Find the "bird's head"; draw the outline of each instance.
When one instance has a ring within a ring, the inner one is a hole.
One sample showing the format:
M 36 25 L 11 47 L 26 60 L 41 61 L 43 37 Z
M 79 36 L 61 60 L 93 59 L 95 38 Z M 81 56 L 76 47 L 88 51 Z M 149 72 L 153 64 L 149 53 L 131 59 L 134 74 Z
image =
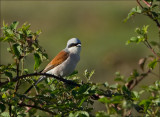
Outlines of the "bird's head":
M 70 53 L 79 54 L 80 54 L 81 48 L 81 41 L 77 38 L 70 38 L 72 39 L 68 40 L 66 48 Z

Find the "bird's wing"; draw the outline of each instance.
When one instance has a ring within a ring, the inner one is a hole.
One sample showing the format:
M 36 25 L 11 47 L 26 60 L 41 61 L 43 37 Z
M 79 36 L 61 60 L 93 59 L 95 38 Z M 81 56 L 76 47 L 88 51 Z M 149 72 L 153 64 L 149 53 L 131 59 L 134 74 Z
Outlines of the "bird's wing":
M 50 70 L 57 66 L 63 62 L 68 58 L 69 55 L 70 54 L 64 51 L 62 51 L 50 62 L 42 72 L 43 73 L 45 73 Z

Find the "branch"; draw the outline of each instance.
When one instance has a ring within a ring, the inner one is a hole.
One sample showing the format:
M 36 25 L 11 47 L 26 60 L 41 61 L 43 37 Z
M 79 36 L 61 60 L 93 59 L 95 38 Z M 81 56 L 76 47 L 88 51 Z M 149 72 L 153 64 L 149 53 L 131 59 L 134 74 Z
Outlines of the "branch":
M 34 76 L 38 76 L 43 75 L 43 76 L 52 77 L 67 84 L 80 87 L 81 85 L 74 82 L 70 80 L 67 80 L 61 77 L 56 76 L 51 74 L 41 73 L 33 73 L 31 74 L 24 75 L 17 77 L 13 78 L 11 81 L 11 82 L 15 82 L 23 78 Z M 93 95 L 90 97 L 94 100 L 96 100 L 100 98 L 99 95 L 95 95 L 97 94 Z M 7 84 L 8 83 L 10 82 L 8 81 L 4 81 L 6 82 L 0 82 L 0 87 L 2 87 L 2 86 Z
M 37 76 L 44 75 L 42 76 L 52 77 L 56 79 L 65 83 L 70 84 L 76 86 L 81 86 L 81 85 L 74 82 L 70 80 L 67 80 L 61 77 L 56 76 L 51 74 L 43 73 L 33 73 L 29 74 L 20 76 L 17 77 L 17 76 L 12 79 L 11 82 L 16 82 L 21 79 L 33 76 Z M 6 82 L 0 82 L 0 87 L 1 87 L 6 84 L 10 82 L 8 81 L 4 81 Z
M 18 103 L 19 106 L 22 106 L 35 108 L 49 113 L 53 115 L 55 115 L 57 114 L 47 109 L 45 109 L 35 105 L 30 105 L 22 103 Z
M 149 43 L 147 39 L 146 39 L 144 43 L 151 51 L 160 61 L 160 57 L 155 51 Z M 146 43 L 145 44 L 145 42 L 146 42 Z
M 144 0 L 141 0 L 149 7 L 151 7 L 151 4 Z
M 151 73 L 151 69 L 150 69 L 145 73 L 141 74 L 141 76 L 136 78 L 125 84 L 126 87 L 130 90 L 132 90 L 135 86 L 139 84 L 141 80 L 142 81 L 146 76 L 148 76 L 149 73 Z
M 143 7 L 139 1 L 140 0 L 137 0 L 138 5 L 142 8 L 143 8 Z
M 152 16 L 152 13 L 151 15 L 148 11 L 147 14 L 147 16 L 153 20 L 157 25 L 157 26 L 159 29 L 160 31 L 160 24 L 158 20 Z M 144 8 L 142 4 L 141 4 L 139 0 L 136 0 L 139 6 L 143 9 Z M 152 7 L 151 6 L 147 1 L 143 0 L 142 0 L 148 7 Z

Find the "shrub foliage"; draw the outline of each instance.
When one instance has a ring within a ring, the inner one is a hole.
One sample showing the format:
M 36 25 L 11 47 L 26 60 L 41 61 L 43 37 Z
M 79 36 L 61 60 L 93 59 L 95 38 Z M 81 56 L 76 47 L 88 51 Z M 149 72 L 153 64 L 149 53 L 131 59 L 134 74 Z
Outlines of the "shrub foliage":
M 160 75 L 155 73 L 156 71 L 156 67 L 159 63 L 160 59 L 160 55 L 159 51 L 160 47 L 160 43 L 152 40 L 148 38 L 148 31 L 149 25 L 144 25 L 143 27 L 139 27 L 135 29 L 137 36 L 131 37 L 126 43 L 127 45 L 131 43 L 141 43 L 145 45 L 152 54 L 139 60 L 139 66 L 142 70 L 135 70 L 127 77 L 122 75 L 118 72 L 115 73 L 115 84 L 103 83 L 92 83 L 91 78 L 95 71 L 84 70 L 84 76 L 87 81 L 82 82 L 78 76 L 76 71 L 72 74 L 66 78 L 63 78 L 48 74 L 37 72 L 42 62 L 48 58 L 46 53 L 44 49 L 39 45 L 38 40 L 41 31 L 31 32 L 29 24 L 25 23 L 17 28 L 19 22 L 16 21 L 9 25 L 3 22 L 3 26 L 1 27 L 2 33 L 0 40 L 1 43 L 7 43 L 8 45 L 7 51 L 11 54 L 13 61 L 7 65 L 0 64 L 0 73 L 1 77 L 0 82 L 0 114 L 2 117 L 13 116 L 23 117 L 28 116 L 42 116 L 38 113 L 42 112 L 46 112 L 42 114 L 49 116 L 62 116 L 77 117 L 82 116 L 86 117 L 93 116 L 99 117 L 120 116 L 134 116 L 136 111 L 137 115 L 148 116 L 160 116 L 160 80 L 158 80 L 148 86 L 144 86 L 139 90 L 134 90 L 135 85 L 136 86 L 150 74 L 154 74 L 153 78 L 156 77 L 160 77 Z M 135 15 L 144 15 L 151 19 L 157 26 L 157 32 L 159 32 L 157 36 L 160 40 L 160 25 L 159 21 L 160 17 L 158 2 L 154 0 L 136 0 L 138 6 L 132 8 L 126 19 L 124 20 L 125 22 Z M 25 91 L 28 87 L 28 85 L 33 85 L 40 75 L 44 75 L 48 77 L 43 83 L 39 83 L 34 89 L 26 94 Z M 29 69 L 24 67 L 25 66 L 25 62 L 28 57 L 33 57 L 35 61 L 34 64 L 34 73 L 28 73 Z M 100 111 L 93 113 L 93 105 L 95 101 L 99 101 L 101 103 L 106 106 L 106 111 Z

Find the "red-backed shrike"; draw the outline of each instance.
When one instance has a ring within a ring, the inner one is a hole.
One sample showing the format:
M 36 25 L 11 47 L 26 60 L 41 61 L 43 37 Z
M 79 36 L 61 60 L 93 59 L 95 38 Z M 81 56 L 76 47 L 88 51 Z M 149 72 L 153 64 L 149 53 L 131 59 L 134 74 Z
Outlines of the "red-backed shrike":
M 51 74 L 56 76 L 60 76 L 62 77 L 70 75 L 75 69 L 76 66 L 80 59 L 81 43 L 81 41 L 77 38 L 73 38 L 69 40 L 68 40 L 66 48 L 64 49 L 58 54 L 57 55 L 45 68 L 42 72 L 42 73 L 46 73 Z M 46 78 L 45 76 L 41 76 L 38 80 L 34 85 L 36 85 L 44 79 Z M 34 86 L 32 86 L 24 93 L 26 93 Z

